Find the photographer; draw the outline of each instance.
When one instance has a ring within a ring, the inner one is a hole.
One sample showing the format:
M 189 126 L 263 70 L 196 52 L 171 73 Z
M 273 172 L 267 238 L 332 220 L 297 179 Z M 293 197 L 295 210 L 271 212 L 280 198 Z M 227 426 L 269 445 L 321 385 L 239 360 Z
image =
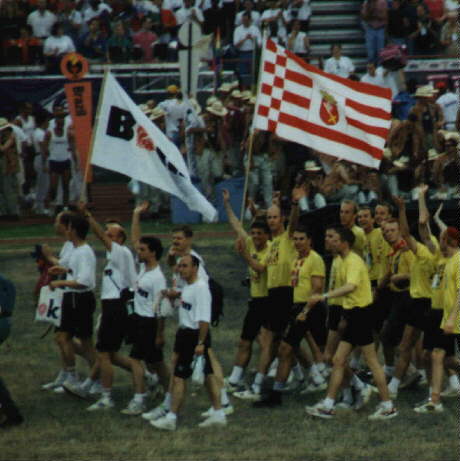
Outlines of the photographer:
M 326 199 L 320 191 L 321 185 L 324 179 L 324 174 L 321 167 L 314 161 L 306 161 L 305 163 L 304 170 L 299 171 L 296 180 L 297 187 L 303 185 L 306 195 L 299 200 L 299 208 L 301 213 L 302 213 L 325 207 L 326 205 Z

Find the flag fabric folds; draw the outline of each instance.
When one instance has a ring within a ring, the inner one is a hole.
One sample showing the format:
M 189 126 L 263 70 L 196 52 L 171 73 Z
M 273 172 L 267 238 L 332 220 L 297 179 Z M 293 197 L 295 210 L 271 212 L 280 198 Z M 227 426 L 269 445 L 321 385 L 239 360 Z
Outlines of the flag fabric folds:
M 262 55 L 261 72 L 253 125 L 255 129 L 267 130 L 275 133 L 280 137 L 312 148 L 323 153 L 373 168 L 379 167 L 391 122 L 391 91 L 387 88 L 349 80 L 327 73 L 307 63 L 292 53 L 268 39 L 265 43 Z
M 175 145 L 155 125 L 140 109 L 118 83 L 112 74 L 108 72 L 105 77 L 99 103 L 99 111 L 95 130 L 91 164 L 124 174 L 134 179 L 158 188 L 174 195 L 184 202 L 190 209 L 201 213 L 207 222 L 217 220 L 217 211 L 206 199 L 192 183 L 184 159 Z

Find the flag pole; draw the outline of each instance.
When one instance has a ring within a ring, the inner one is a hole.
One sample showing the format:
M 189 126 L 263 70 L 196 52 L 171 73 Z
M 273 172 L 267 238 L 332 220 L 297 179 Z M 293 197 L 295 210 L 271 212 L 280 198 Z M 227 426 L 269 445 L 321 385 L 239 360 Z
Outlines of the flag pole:
M 95 118 L 94 125 L 91 135 L 91 140 L 90 147 L 84 173 L 83 181 L 80 193 L 80 201 L 86 201 L 87 189 L 87 180 L 88 180 L 91 162 L 94 147 L 95 139 L 95 133 L 97 128 L 105 88 L 107 77 L 110 71 L 110 70 L 107 66 L 104 70 L 104 74 L 99 95 Z
M 245 179 L 243 191 L 242 203 L 240 217 L 240 221 L 243 222 L 245 210 L 246 198 L 248 189 L 249 175 L 252 159 L 253 148 L 254 132 L 254 120 L 257 113 L 259 102 L 260 89 L 261 77 L 263 69 L 264 58 L 265 56 L 266 44 L 268 37 L 266 30 L 265 29 L 263 37 L 263 45 L 262 52 L 260 57 L 258 79 L 257 88 L 256 103 L 254 107 L 254 112 L 252 121 L 250 129 L 248 151 L 247 162 L 245 172 Z M 254 54 L 256 51 L 254 49 Z

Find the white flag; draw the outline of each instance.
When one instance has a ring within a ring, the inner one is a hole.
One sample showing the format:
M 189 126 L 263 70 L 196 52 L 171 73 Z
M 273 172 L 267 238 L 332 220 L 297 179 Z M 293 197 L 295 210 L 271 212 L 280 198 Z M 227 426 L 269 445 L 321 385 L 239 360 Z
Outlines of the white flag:
M 192 184 L 184 159 L 177 148 L 138 107 L 118 83 L 110 72 L 106 76 L 100 103 L 99 116 L 94 136 L 94 144 L 91 163 L 98 166 L 124 174 L 132 178 L 163 190 L 176 196 L 186 204 L 190 209 L 201 213 L 206 221 L 216 221 L 218 212 Z

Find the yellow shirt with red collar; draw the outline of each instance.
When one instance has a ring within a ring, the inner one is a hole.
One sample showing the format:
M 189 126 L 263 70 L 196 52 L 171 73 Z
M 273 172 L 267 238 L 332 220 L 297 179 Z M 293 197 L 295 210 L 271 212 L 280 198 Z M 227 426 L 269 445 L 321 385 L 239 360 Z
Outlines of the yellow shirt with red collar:
M 386 271 L 390 273 L 390 275 L 410 274 L 412 265 L 415 259 L 414 255 L 408 248 L 406 242 L 402 240 L 395 245 L 391 249 L 386 259 Z M 406 284 L 401 288 L 390 282 L 389 286 L 390 290 L 396 292 L 403 292 L 409 290 L 409 283 Z
M 307 256 L 301 257 L 300 256 L 292 262 L 291 277 L 291 284 L 293 288 L 294 303 L 298 303 L 307 302 L 312 293 L 311 278 L 315 276 L 325 278 L 325 265 L 322 257 L 318 253 L 311 249 Z

